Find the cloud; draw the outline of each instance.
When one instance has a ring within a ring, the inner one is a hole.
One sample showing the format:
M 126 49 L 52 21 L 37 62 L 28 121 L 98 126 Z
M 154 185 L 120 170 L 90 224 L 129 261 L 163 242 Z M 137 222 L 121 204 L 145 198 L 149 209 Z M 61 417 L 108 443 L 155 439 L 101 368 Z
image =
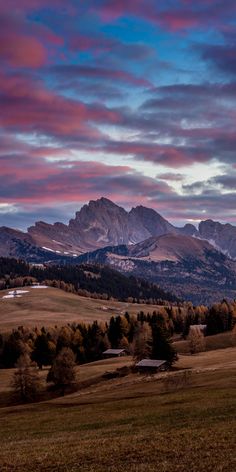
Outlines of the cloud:
M 179 182 L 183 181 L 184 177 L 182 174 L 176 173 L 172 173 L 168 172 L 170 173 L 159 173 L 157 176 L 157 177 L 159 180 L 170 181 Z
M 235 44 L 213 45 L 207 44 L 200 48 L 199 48 L 202 54 L 203 59 L 209 61 L 218 69 L 225 75 L 231 74 L 235 77 L 236 69 L 236 40 Z
M 232 172 L 232 170 L 229 174 L 225 174 L 219 175 L 210 180 L 210 184 L 220 185 L 223 189 L 228 191 L 232 191 L 236 192 L 236 172 Z
M 30 155 L 20 153 L 0 157 L 2 180 L 3 181 L 0 191 L 0 198 L 2 202 L 9 202 L 13 203 L 26 202 L 58 202 L 85 201 L 90 198 L 99 196 L 102 194 L 112 197 L 116 196 L 120 199 L 120 195 L 145 201 L 153 195 L 160 193 L 171 193 L 172 189 L 164 182 L 142 176 L 131 168 L 127 166 L 110 166 L 93 161 L 87 162 L 60 160 L 58 163 L 46 161 L 40 157 L 33 157 Z
M 137 17 L 158 25 L 172 32 L 191 30 L 195 28 L 208 29 L 212 25 L 218 25 L 227 20 L 231 19 L 236 10 L 236 6 L 229 1 L 218 0 L 216 3 L 211 0 L 200 0 L 193 4 L 193 2 L 188 0 L 161 0 L 159 1 L 151 0 L 147 3 L 142 0 L 136 0 L 128 3 L 121 0 L 102 0 L 92 1 L 88 1 L 88 7 L 92 12 L 96 12 L 104 22 L 113 22 L 124 17 Z
M 224 218 L 236 218 L 233 203 L 235 199 L 235 150 L 236 146 L 235 123 L 236 114 L 235 49 L 235 27 L 236 3 L 228 1 L 200 0 L 196 3 L 189 0 L 135 0 L 131 2 L 120 0 L 89 0 L 85 2 L 57 0 L 9 0 L 0 4 L 0 51 L 2 62 L 0 77 L 0 109 L 1 203 L 15 209 L 31 218 L 31 204 L 51 219 L 59 210 L 49 212 L 49 205 L 71 208 L 104 194 L 125 206 L 141 203 L 155 207 L 165 215 L 178 221 L 201 214 L 211 217 L 222 213 Z M 189 183 L 185 178 L 192 170 L 204 168 L 203 163 L 218 169 L 221 162 L 223 174 L 202 183 L 199 177 Z M 173 191 L 171 184 L 178 189 L 182 187 L 182 193 Z
M 121 70 L 115 70 L 109 69 L 102 67 L 84 66 L 70 65 L 61 66 L 56 66 L 52 67 L 50 71 L 57 76 L 62 78 L 66 80 L 73 78 L 77 78 L 79 79 L 83 78 L 88 79 L 101 79 L 109 81 L 114 80 L 118 82 L 123 82 L 138 87 L 144 87 L 149 88 L 153 86 L 150 81 L 144 78 L 137 77 L 133 74 L 127 71 Z
M 32 69 L 41 67 L 49 62 L 51 52 L 55 47 L 63 44 L 63 39 L 53 32 L 47 26 L 41 25 L 36 22 L 29 22 L 25 17 L 21 11 L 17 13 L 9 9 L 9 4 L 6 13 L 2 13 L 0 8 L 0 55 L 4 65 L 5 61 L 9 66 L 16 68 L 30 68 Z
M 8 75 L 0 74 L 0 84 L 2 92 L 0 96 L 0 104 L 1 110 L 0 121 L 0 125 L 7 130 L 18 132 L 42 134 L 49 136 L 61 138 L 64 136 L 70 137 L 72 136 L 82 140 L 87 139 L 99 138 L 102 134 L 90 123 L 117 123 L 121 120 L 118 112 L 97 104 L 91 105 L 87 105 L 81 101 L 64 97 L 57 94 L 46 89 L 40 81 L 34 80 L 30 80 L 23 75 Z

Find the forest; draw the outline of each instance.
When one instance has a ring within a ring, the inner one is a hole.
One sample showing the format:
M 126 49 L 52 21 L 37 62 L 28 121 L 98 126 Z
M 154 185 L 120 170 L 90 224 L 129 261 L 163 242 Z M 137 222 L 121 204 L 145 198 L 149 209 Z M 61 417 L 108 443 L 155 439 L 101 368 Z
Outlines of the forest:
M 176 296 L 163 290 L 157 285 L 132 276 L 127 277 L 112 269 L 104 266 L 96 265 L 64 265 L 60 266 L 56 265 L 45 265 L 39 268 L 33 264 L 29 264 L 23 261 L 10 258 L 6 258 L 0 257 L 0 290 L 10 288 L 26 286 L 36 282 L 47 284 L 79 295 L 107 299 L 113 298 L 122 301 L 130 299 L 138 303 L 150 303 L 163 304 L 163 301 L 177 302 L 178 300 Z
M 188 337 L 192 327 L 205 326 L 205 334 L 208 336 L 232 330 L 236 322 L 236 302 L 230 303 L 225 300 L 211 307 L 201 306 L 194 307 L 191 303 L 186 303 L 181 306 L 159 306 L 153 313 L 145 314 L 141 311 L 135 316 L 131 316 L 127 311 L 124 315 L 112 316 L 109 322 L 99 322 L 95 321 L 91 324 L 78 323 L 68 324 L 63 327 L 40 327 L 31 328 L 20 326 L 9 333 L 0 333 L 0 368 L 11 368 L 15 366 L 20 356 L 27 354 L 41 369 L 43 365 L 51 365 L 59 352 L 64 348 L 69 348 L 73 351 L 77 363 L 87 363 L 101 359 L 104 351 L 109 348 L 122 348 L 136 357 L 139 350 L 139 357 L 149 357 L 168 360 L 172 362 L 175 357 L 175 353 L 172 346 L 173 335 L 180 335 L 184 340 Z M 199 338 L 202 333 L 196 332 L 195 337 Z

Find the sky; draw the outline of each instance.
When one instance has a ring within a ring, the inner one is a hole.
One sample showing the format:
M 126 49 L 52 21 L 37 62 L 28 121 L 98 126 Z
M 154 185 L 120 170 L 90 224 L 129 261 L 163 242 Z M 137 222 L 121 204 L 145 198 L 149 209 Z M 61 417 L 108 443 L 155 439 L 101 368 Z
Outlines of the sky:
M 154 208 L 174 224 L 193 223 L 197 225 L 200 220 L 211 219 L 236 224 L 236 2 L 229 0 L 110 0 L 0 0 L 0 225 L 25 229 L 37 220 L 67 222 L 83 204 L 103 196 L 128 209 L 138 205 Z

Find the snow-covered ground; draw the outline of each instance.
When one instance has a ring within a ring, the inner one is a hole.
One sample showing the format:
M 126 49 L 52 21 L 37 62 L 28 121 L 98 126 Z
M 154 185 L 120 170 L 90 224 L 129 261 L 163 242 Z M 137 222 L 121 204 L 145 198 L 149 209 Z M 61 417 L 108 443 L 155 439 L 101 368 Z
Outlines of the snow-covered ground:
M 8 292 L 8 294 L 3 296 L 2 299 L 8 299 L 21 298 L 25 293 L 29 293 L 29 290 L 24 290 L 19 289 L 15 290 L 12 290 Z M 49 287 L 45 285 L 34 285 L 30 287 L 34 289 L 45 289 Z
M 30 291 L 28 290 L 24 290 L 18 289 L 16 290 L 10 291 L 8 292 L 10 296 L 11 295 L 17 294 L 15 295 L 27 293 Z
M 31 288 L 36 289 L 45 289 L 49 287 L 45 285 L 34 285 L 32 286 L 31 287 Z

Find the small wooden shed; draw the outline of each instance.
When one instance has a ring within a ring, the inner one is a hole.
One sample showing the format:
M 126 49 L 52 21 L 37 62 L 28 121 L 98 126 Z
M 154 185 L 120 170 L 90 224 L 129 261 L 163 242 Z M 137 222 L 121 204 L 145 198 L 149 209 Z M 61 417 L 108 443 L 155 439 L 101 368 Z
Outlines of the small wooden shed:
M 127 354 L 125 349 L 107 349 L 107 350 L 103 352 L 103 356 L 104 358 L 117 357 L 125 356 Z
M 138 362 L 135 366 L 138 371 L 144 373 L 157 373 L 157 372 L 166 370 L 168 366 L 168 364 L 166 360 L 148 359 L 142 359 L 142 360 Z

